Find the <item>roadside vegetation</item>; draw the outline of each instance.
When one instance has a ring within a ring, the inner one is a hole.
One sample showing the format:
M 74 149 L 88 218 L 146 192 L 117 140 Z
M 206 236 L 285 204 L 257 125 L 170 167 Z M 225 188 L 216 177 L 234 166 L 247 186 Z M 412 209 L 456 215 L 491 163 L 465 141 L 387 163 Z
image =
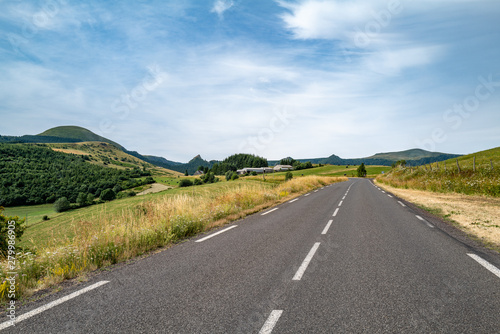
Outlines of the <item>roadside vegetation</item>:
M 24 231 L 23 239 L 18 244 L 16 268 L 16 297 L 25 297 L 40 289 L 49 287 L 66 279 L 76 277 L 105 266 L 130 259 L 150 251 L 173 244 L 183 239 L 288 200 L 298 195 L 325 185 L 346 180 L 346 178 L 337 178 L 325 176 L 314 176 L 294 177 L 285 183 L 286 172 L 282 182 L 265 182 L 248 179 L 202 185 L 198 187 L 178 188 L 163 193 L 132 197 L 63 213 L 47 221 L 28 226 Z M 0 276 L 0 299 L 7 302 L 6 292 L 8 287 L 7 276 L 7 261 L 2 261 Z
M 378 182 L 398 188 L 409 189 L 425 190 L 434 192 L 447 193 L 451 192 L 469 195 L 483 195 L 495 197 L 500 197 L 500 148 L 496 148 L 490 150 L 484 151 L 454 159 L 422 166 L 416 167 L 407 166 L 404 161 L 400 161 L 391 172 L 377 178 Z

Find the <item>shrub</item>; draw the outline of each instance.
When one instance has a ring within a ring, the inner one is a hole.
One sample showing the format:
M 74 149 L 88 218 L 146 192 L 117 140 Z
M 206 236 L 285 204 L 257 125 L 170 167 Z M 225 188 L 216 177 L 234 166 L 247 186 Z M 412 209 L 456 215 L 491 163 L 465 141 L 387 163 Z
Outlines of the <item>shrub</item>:
M 289 180 L 293 179 L 293 175 L 292 172 L 288 171 L 285 175 L 285 181 L 289 181 Z
M 357 169 L 357 176 L 360 177 L 365 177 L 367 175 L 367 171 L 363 162 Z
M 81 192 L 78 195 L 77 199 L 76 201 L 79 206 L 83 206 L 87 205 L 87 195 L 85 193 Z
M 106 201 L 110 201 L 115 199 L 116 198 L 116 194 L 113 190 L 108 188 L 103 191 L 102 191 L 100 198 L 101 200 Z
M 46 215 L 45 214 L 42 218 L 43 221 L 48 221 L 50 218 Z
M 13 243 L 14 249 L 12 249 L 12 241 L 11 243 L 11 250 L 15 251 L 15 245 L 19 242 L 21 237 L 24 232 L 25 226 L 23 226 L 24 222 L 24 219 L 19 219 L 19 217 L 7 217 L 2 214 L 4 208 L 0 206 L 0 254 L 3 256 L 11 255 L 9 253 L 9 240 L 15 240 L 14 245 Z M 16 222 L 13 224 L 9 224 L 9 222 Z
M 231 180 L 235 180 L 239 178 L 238 174 L 235 172 L 234 171 L 231 177 Z
M 182 179 L 179 183 L 179 187 L 188 187 L 193 185 L 193 182 L 189 179 Z
M 201 185 L 204 183 L 198 178 L 194 180 L 194 185 Z
M 63 212 L 69 210 L 71 206 L 69 200 L 65 197 L 60 197 L 54 204 L 54 208 L 56 212 Z

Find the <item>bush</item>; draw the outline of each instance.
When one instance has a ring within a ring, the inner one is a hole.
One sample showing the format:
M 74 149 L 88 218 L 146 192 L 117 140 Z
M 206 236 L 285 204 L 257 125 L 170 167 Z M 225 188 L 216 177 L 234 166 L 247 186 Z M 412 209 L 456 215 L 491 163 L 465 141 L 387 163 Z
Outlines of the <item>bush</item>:
M 293 175 L 292 172 L 288 171 L 285 176 L 285 181 L 289 181 L 289 180 L 293 179 Z
M 83 206 L 87 205 L 87 194 L 80 192 L 78 195 L 77 199 L 76 201 L 79 206 Z
M 100 199 L 104 201 L 110 201 L 115 199 L 116 198 L 116 194 L 113 190 L 108 188 L 101 192 L 101 194 Z
M 194 185 L 201 185 L 204 183 L 199 179 L 198 178 L 194 180 Z
M 226 181 L 227 181 L 231 180 L 232 174 L 233 176 L 233 171 L 230 170 L 226 172 L 225 175 Z
M 61 197 L 54 203 L 54 207 L 55 211 L 59 213 L 62 212 L 69 210 L 71 207 L 69 200 L 65 197 Z
M 193 182 L 189 179 L 182 179 L 179 183 L 179 187 L 188 187 L 193 185 Z
M 24 232 L 25 227 L 24 225 L 24 219 L 19 219 L 19 217 L 7 217 L 2 214 L 4 208 L 0 206 L 0 254 L 3 256 L 11 255 L 9 253 L 9 240 L 14 240 L 16 241 L 13 246 L 11 241 L 11 249 L 15 252 L 17 247 L 12 248 L 14 246 L 19 243 L 21 237 Z M 15 224 L 9 224 L 9 222 L 13 222 L 14 220 Z M 15 239 L 12 239 L 12 236 L 15 236 Z
M 46 215 L 45 214 L 42 218 L 43 221 L 48 221 L 50 218 Z
M 360 177 L 365 177 L 367 175 L 367 171 L 363 162 L 357 169 L 357 176 Z
M 231 181 L 232 179 L 233 181 L 239 178 L 238 174 L 235 172 L 234 171 L 231 177 Z

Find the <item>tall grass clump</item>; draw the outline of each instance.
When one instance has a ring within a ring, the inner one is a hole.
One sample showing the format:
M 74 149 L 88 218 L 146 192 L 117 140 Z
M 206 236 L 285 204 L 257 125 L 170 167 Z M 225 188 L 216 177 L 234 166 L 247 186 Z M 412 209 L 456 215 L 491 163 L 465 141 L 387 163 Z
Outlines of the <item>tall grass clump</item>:
M 292 195 L 303 193 L 325 185 L 346 180 L 346 178 L 304 176 L 280 183 L 242 182 L 237 185 L 222 187 L 204 187 L 192 193 L 186 192 L 175 195 L 167 195 L 154 197 L 141 203 L 123 208 L 120 212 L 106 211 L 105 207 L 114 203 L 103 204 L 103 210 L 91 219 L 84 219 L 74 222 L 74 238 L 58 238 L 39 248 L 35 245 L 31 252 L 19 252 L 16 271 L 18 276 L 16 290 L 16 297 L 29 295 L 34 291 L 109 265 L 135 257 L 158 248 L 166 246 L 232 220 L 238 219 L 289 199 Z M 0 300 L 7 301 L 6 291 L 7 283 L 7 263 L 4 258 L 0 263 Z

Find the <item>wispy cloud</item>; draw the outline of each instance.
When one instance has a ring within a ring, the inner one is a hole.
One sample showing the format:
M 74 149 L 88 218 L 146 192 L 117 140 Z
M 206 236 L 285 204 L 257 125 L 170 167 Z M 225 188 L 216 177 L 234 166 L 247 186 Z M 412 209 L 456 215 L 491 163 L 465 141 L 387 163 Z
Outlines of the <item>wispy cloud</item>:
M 213 5 L 211 12 L 216 13 L 219 17 L 221 19 L 223 18 L 223 14 L 232 7 L 234 6 L 234 2 L 231 0 L 216 0 Z

